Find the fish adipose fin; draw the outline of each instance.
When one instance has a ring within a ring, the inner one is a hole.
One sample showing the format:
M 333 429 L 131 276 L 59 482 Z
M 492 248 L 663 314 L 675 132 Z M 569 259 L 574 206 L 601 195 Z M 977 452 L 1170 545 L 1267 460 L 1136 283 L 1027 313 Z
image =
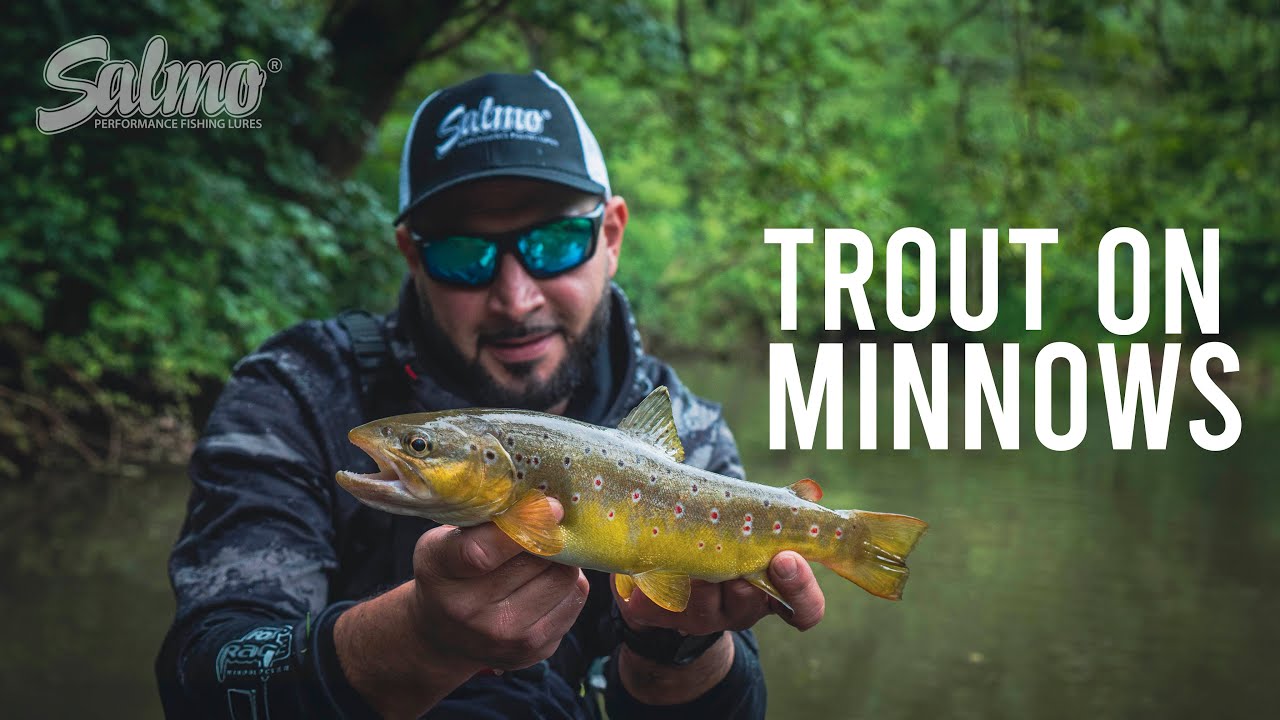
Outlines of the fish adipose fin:
M 646 596 L 659 606 L 671 612 L 683 612 L 688 604 L 691 587 L 689 574 L 664 570 L 651 570 L 631 576 L 634 582 Z
M 630 575 L 618 573 L 614 575 L 616 591 L 619 597 L 623 602 L 629 602 L 632 594 L 637 586 Z
M 564 550 L 565 544 L 563 529 L 557 524 L 554 513 L 546 495 L 539 490 L 529 490 L 517 503 L 493 518 L 493 522 L 514 541 L 533 554 L 543 556 L 556 555 Z
M 809 478 L 805 478 L 794 483 L 786 489 L 801 499 L 812 502 L 819 502 L 823 496 L 823 491 L 817 482 Z
M 839 512 L 854 521 L 857 530 L 851 533 L 846 542 L 838 543 L 838 553 L 821 560 L 827 567 L 876 596 L 893 600 L 899 600 L 909 573 L 904 561 L 928 526 L 924 521 L 905 515 L 848 510 Z
M 774 585 L 769 581 L 765 572 L 761 571 L 753 574 L 743 576 L 743 578 L 776 600 L 789 610 L 794 613 L 794 608 L 782 598 L 780 593 Z
M 670 396 L 666 386 L 658 386 L 635 408 L 620 422 L 618 429 L 640 440 L 660 449 L 676 462 L 682 462 L 684 458 L 684 449 L 678 435 L 673 416 Z

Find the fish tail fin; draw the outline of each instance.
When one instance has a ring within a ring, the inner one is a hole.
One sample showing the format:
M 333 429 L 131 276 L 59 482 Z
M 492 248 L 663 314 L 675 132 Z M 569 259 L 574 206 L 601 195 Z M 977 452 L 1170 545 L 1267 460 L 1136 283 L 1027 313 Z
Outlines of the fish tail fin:
M 898 601 L 909 573 L 904 560 L 928 527 L 924 521 L 905 515 L 848 510 L 838 512 L 854 521 L 854 527 L 844 542 L 835 543 L 839 550 L 821 562 L 837 573 L 875 596 Z

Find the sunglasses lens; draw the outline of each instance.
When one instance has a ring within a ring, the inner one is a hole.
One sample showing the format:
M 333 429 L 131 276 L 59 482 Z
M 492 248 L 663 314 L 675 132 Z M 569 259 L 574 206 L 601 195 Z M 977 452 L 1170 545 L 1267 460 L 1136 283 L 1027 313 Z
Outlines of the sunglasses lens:
M 562 219 L 537 228 L 520 238 L 518 246 L 526 267 L 534 277 L 545 278 L 573 269 L 585 261 L 592 248 L 594 224 L 589 217 L 572 217 Z
M 423 261 L 429 275 L 435 279 L 445 282 L 466 285 L 482 285 L 491 281 L 495 268 L 498 249 L 495 244 L 485 239 L 465 236 L 454 236 L 438 241 L 434 241 L 424 246 L 422 250 Z

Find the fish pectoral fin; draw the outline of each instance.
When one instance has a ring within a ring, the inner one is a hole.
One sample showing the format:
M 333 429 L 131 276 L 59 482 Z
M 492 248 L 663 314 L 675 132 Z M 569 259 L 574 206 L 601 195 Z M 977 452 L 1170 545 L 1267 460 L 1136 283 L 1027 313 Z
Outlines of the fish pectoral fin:
M 506 534 L 530 553 L 541 556 L 551 556 L 563 552 L 565 545 L 564 530 L 557 524 L 554 513 L 546 495 L 538 490 L 530 490 L 515 504 L 493 518 L 493 522 Z
M 614 577 L 615 588 L 620 599 L 624 602 L 629 602 L 631 596 L 637 585 L 630 575 L 620 573 L 616 573 Z
M 787 601 L 783 599 L 779 591 L 772 584 L 768 579 L 764 571 L 743 576 L 744 579 L 776 600 L 789 610 L 794 613 L 794 608 Z
M 685 453 L 674 422 L 670 396 L 666 386 L 658 386 L 622 420 L 618 427 L 619 430 L 659 449 L 676 462 L 683 462 Z
M 815 481 L 809 478 L 805 478 L 794 483 L 786 489 L 801 499 L 812 502 L 819 502 L 823 496 L 823 492 L 819 484 Z
M 646 596 L 659 606 L 671 612 L 683 612 L 688 605 L 691 587 L 689 574 L 673 571 L 656 569 L 632 575 L 634 582 Z

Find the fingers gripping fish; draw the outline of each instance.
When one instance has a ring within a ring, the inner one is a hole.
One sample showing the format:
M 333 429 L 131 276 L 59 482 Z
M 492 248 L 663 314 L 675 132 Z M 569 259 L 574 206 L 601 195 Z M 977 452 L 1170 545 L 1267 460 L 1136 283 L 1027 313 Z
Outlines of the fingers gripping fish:
M 337 473 L 337 482 L 359 500 L 375 508 L 464 527 L 492 521 L 527 551 L 562 563 L 614 573 L 620 597 L 628 598 L 635 586 L 662 608 L 680 613 L 687 606 L 691 578 L 719 582 L 741 577 L 782 601 L 766 574 L 771 558 L 782 550 L 794 550 L 880 597 L 899 600 L 908 572 L 904 561 L 928 525 L 905 515 L 829 509 L 818 504 L 823 492 L 815 481 L 806 478 L 786 488 L 768 487 L 682 465 L 684 452 L 675 426 L 667 388 L 659 386 L 613 430 L 558 416 L 528 411 L 475 409 L 404 415 L 375 421 L 351 430 L 349 437 L 378 463 L 378 474 Z M 557 498 L 565 511 L 557 525 L 548 497 Z

